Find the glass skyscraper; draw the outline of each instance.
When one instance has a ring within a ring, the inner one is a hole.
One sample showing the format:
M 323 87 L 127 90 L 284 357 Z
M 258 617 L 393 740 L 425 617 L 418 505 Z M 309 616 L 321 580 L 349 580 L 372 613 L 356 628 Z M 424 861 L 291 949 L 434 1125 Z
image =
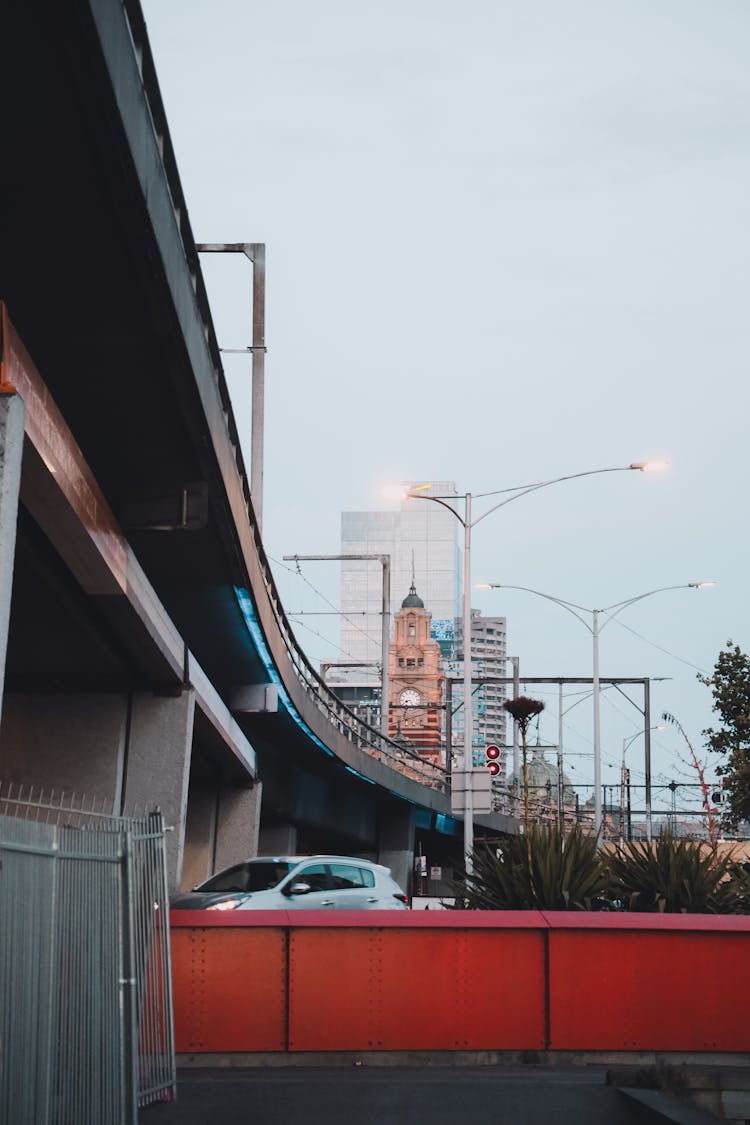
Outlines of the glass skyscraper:
M 434 629 L 440 631 L 441 622 L 451 626 L 460 612 L 462 588 L 460 552 L 458 542 L 459 521 L 444 508 L 430 500 L 410 499 L 402 502 L 400 508 L 388 511 L 342 512 L 341 554 L 389 554 L 391 559 L 391 612 L 395 612 L 408 592 L 414 578 L 419 593 L 432 616 Z M 376 562 L 343 561 L 341 565 L 341 660 L 379 665 L 381 658 L 382 567 Z M 451 481 L 435 481 L 422 495 L 455 495 L 455 484 Z M 379 679 L 379 673 L 374 669 L 356 669 L 356 680 Z M 404 482 L 405 487 L 412 487 L 414 482 Z

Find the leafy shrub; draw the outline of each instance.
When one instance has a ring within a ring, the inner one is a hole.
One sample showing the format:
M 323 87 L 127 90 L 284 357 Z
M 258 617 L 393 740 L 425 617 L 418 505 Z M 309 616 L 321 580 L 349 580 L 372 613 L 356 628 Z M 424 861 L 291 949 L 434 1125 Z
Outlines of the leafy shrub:
M 676 838 L 666 833 L 652 844 L 628 843 L 621 855 L 613 854 L 610 860 L 613 893 L 629 911 L 671 913 L 735 913 L 742 909 L 738 887 L 730 877 L 736 865 L 730 854 L 720 857 L 700 842 Z
M 727 889 L 735 896 L 731 913 L 750 914 L 750 863 L 735 862 L 731 865 L 727 882 Z
M 457 902 L 463 908 L 489 910 L 586 910 L 598 908 L 606 902 L 609 879 L 606 862 L 600 853 L 597 839 L 576 829 L 564 835 L 557 826 L 547 827 L 532 827 L 527 837 L 523 835 L 510 836 L 499 845 L 479 844 L 472 852 L 473 872 L 456 880 L 453 887 Z

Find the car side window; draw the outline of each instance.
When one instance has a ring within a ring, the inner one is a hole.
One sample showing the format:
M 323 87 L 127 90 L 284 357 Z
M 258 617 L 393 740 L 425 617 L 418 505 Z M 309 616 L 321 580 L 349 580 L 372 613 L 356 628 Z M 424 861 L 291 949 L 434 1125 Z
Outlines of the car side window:
M 334 889 L 339 890 L 374 886 L 374 876 L 370 870 L 347 864 L 331 864 L 331 872 Z
M 299 882 L 308 884 L 313 891 L 326 890 L 330 887 L 327 869 L 325 864 L 312 864 L 303 868 L 295 874 L 292 880 L 292 884 Z

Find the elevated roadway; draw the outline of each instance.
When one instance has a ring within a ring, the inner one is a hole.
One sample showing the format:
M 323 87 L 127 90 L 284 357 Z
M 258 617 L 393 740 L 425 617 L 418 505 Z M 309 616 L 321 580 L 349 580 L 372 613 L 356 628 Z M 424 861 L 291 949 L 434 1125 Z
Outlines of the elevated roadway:
M 417 841 L 435 862 L 449 867 L 461 849 L 444 772 L 403 751 L 362 722 L 330 693 L 299 648 L 278 596 L 254 516 L 237 430 L 140 7 L 136 0 L 7 0 L 3 10 L 2 125 L 3 176 L 0 186 L 0 298 L 4 301 L 0 441 L 0 659 L 7 648 L 0 748 L 0 784 L 75 789 L 117 810 L 139 803 L 160 803 L 177 827 L 171 860 L 172 881 L 189 883 L 254 850 L 345 850 L 382 858 L 406 881 Z M 481 826 L 492 833 L 513 829 L 507 818 L 490 817 Z

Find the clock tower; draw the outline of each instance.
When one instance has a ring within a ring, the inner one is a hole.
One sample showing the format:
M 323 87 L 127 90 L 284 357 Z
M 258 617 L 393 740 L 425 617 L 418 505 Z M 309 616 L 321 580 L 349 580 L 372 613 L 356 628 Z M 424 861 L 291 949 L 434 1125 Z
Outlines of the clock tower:
M 421 755 L 437 760 L 440 756 L 441 738 L 441 705 L 443 701 L 443 678 L 440 646 L 430 635 L 431 615 L 425 608 L 412 580 L 410 590 L 394 620 L 395 634 L 389 650 L 389 675 L 390 681 L 388 730 L 391 738 L 402 737 L 412 744 Z

